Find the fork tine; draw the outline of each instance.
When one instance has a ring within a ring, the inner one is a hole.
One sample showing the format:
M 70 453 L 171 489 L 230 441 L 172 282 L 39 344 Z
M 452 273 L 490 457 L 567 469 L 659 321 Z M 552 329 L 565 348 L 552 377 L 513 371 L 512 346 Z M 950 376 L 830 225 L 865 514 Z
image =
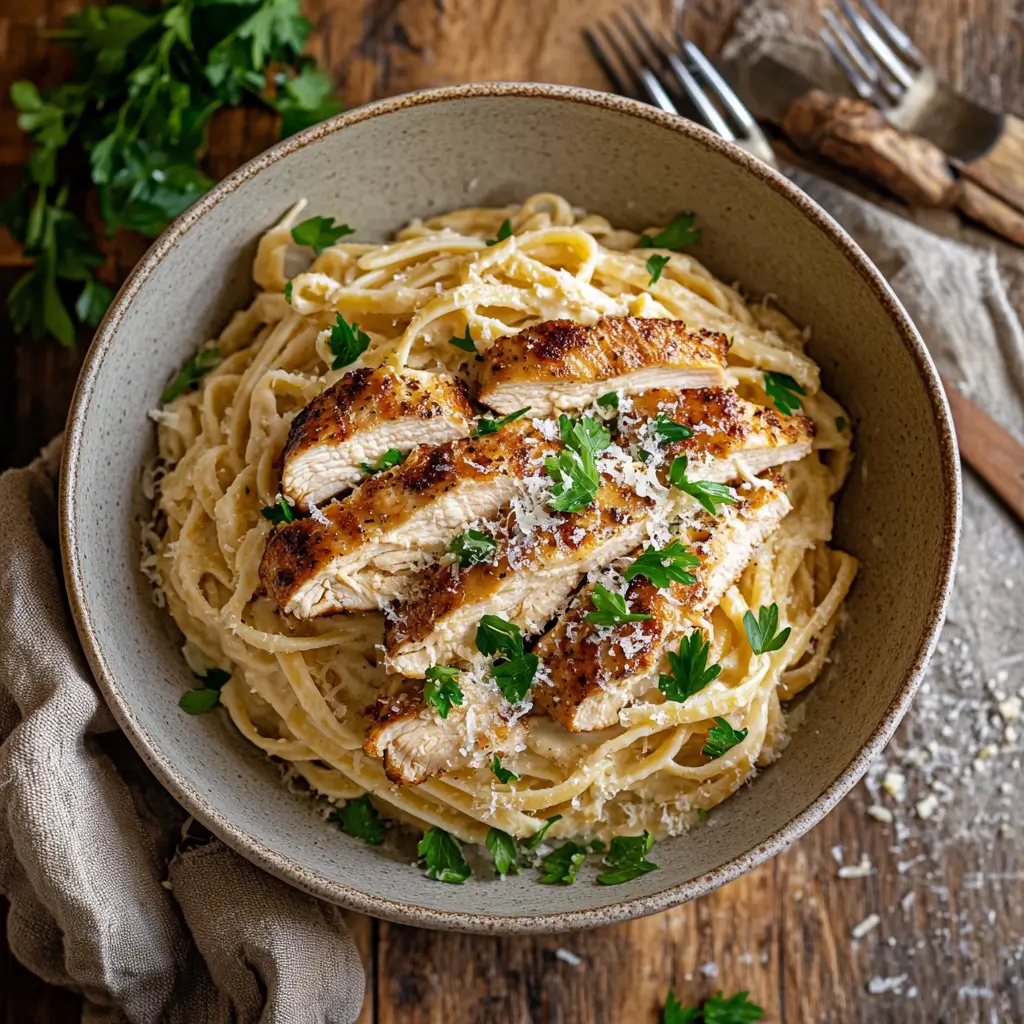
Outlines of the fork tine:
M 920 70 L 924 67 L 926 62 L 923 55 L 913 42 L 910 36 L 896 24 L 892 20 L 878 5 L 874 0 L 861 0 L 862 5 L 892 47 L 909 60 L 916 70 Z
M 609 55 L 600 42 L 595 33 L 588 28 L 583 28 L 583 34 L 585 42 L 592 55 L 607 77 L 615 92 L 621 95 L 630 95 L 635 90 L 628 86 L 614 65 Z
M 650 102 L 666 112 L 678 114 L 678 108 L 669 95 L 661 81 L 651 68 L 651 60 L 640 42 L 633 34 L 618 12 L 614 12 L 611 17 L 619 32 L 633 52 L 635 62 L 631 62 L 605 25 L 604 30 L 606 38 L 611 42 L 620 58 L 629 68 L 640 84 L 641 89 L 647 96 Z
M 839 5 L 851 26 L 869 50 L 881 63 L 901 87 L 900 94 L 913 83 L 913 77 L 897 55 L 876 30 L 853 6 L 849 0 L 838 0 Z
M 838 45 L 839 49 L 845 54 L 870 86 L 870 93 L 866 95 L 855 88 L 859 95 L 881 106 L 887 106 L 897 103 L 904 89 L 888 75 L 883 73 L 882 67 L 875 58 L 851 32 L 847 26 L 833 11 L 826 9 L 823 13 L 826 23 Z
M 849 56 L 830 27 L 826 26 L 819 31 L 819 37 L 852 86 L 859 97 L 866 101 L 874 102 L 876 98 L 876 88 Z M 825 11 L 826 16 L 831 12 Z
M 676 38 L 686 55 L 710 87 L 715 95 L 729 111 L 741 128 L 748 132 L 756 128 L 756 121 L 731 88 L 699 48 L 688 39 L 677 28 Z

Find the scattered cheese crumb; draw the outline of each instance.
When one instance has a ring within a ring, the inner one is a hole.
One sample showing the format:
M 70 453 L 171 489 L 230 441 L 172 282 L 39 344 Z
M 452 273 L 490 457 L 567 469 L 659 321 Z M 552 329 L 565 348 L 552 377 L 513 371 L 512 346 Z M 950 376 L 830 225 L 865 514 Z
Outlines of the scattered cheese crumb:
M 898 802 L 902 802 L 905 796 L 906 786 L 906 780 L 903 774 L 894 770 L 890 770 L 886 772 L 882 782 L 882 787 L 892 798 Z
M 1000 714 L 1006 722 L 1014 722 L 1020 719 L 1022 708 L 1022 702 L 1020 698 L 1016 696 L 1012 696 L 999 702 L 998 706 L 998 710 Z
M 853 928 L 851 934 L 854 939 L 859 940 L 865 936 L 879 925 L 881 919 L 877 913 L 873 913 L 863 920 Z
M 577 968 L 582 962 L 582 958 L 570 950 L 563 947 L 558 947 L 555 952 L 555 957 L 569 965 Z
M 934 794 L 929 794 L 917 802 L 916 807 L 916 812 L 919 818 L 927 820 L 932 817 L 938 806 L 938 801 Z
M 867 988 L 868 992 L 874 995 L 883 994 L 899 990 L 910 976 L 906 974 L 883 978 L 878 976 L 873 977 L 868 981 Z
M 842 879 L 861 878 L 870 876 L 874 870 L 872 863 L 866 854 L 862 854 L 860 861 L 857 865 L 848 865 L 840 867 L 838 873 L 838 877 Z
M 867 814 L 877 820 L 886 823 L 893 823 L 893 816 L 892 812 L 883 806 L 879 805 L 872 805 L 867 808 Z

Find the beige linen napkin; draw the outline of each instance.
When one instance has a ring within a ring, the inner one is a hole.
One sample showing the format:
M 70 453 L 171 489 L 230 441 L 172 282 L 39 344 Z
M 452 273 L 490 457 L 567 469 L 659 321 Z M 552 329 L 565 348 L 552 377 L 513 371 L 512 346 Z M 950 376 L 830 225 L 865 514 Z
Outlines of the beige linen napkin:
M 84 1021 L 111 1024 L 213 1024 L 217 1022 L 276 1024 L 350 1024 L 358 1018 L 366 984 L 358 954 L 337 908 L 309 897 L 257 869 L 217 841 L 179 846 L 186 815 L 156 782 L 124 738 L 96 690 L 70 622 L 58 560 L 55 489 L 60 453 L 58 439 L 28 468 L 6 472 L 0 479 L 0 891 L 9 900 L 8 939 L 17 958 L 46 981 L 80 992 L 85 998 Z

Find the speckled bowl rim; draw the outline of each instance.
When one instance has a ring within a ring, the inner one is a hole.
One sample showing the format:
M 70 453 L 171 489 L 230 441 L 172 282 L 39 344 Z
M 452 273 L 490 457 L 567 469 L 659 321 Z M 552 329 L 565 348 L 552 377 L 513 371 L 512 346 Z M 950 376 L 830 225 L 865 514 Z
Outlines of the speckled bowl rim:
M 833 218 L 784 176 L 702 127 L 634 100 L 582 88 L 532 83 L 478 83 L 409 93 L 356 108 L 280 142 L 232 173 L 178 218 L 157 239 L 123 285 L 97 331 L 75 389 L 66 430 L 59 499 L 59 521 L 63 567 L 72 613 L 90 666 L 111 711 L 140 755 L 164 786 L 196 818 L 233 849 L 272 874 L 313 895 L 351 909 L 399 923 L 429 928 L 486 933 L 541 933 L 606 925 L 663 911 L 711 891 L 779 853 L 823 818 L 866 772 L 907 711 L 936 644 L 952 588 L 961 517 L 960 468 L 950 414 L 939 376 L 913 323 L 878 270 Z M 108 667 L 86 600 L 82 569 L 77 559 L 73 504 L 86 413 L 103 363 L 113 353 L 115 335 L 131 303 L 165 255 L 178 245 L 197 222 L 245 182 L 292 153 L 350 125 L 405 109 L 453 100 L 489 97 L 540 98 L 587 105 L 636 117 L 689 137 L 697 144 L 728 158 L 775 190 L 830 237 L 887 311 L 927 390 L 940 443 L 945 500 L 941 574 L 912 666 L 900 689 L 866 743 L 830 787 L 798 815 L 755 848 L 698 877 L 652 894 L 597 908 L 538 915 L 492 915 L 426 908 L 365 893 L 307 870 L 254 838 L 241 823 L 228 820 L 178 774 L 175 764 L 143 728 Z

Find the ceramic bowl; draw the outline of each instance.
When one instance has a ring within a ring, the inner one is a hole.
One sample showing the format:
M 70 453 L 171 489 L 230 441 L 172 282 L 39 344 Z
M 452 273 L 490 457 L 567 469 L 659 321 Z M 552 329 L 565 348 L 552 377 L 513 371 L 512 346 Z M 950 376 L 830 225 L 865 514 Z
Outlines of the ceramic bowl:
M 660 911 L 706 892 L 769 858 L 820 820 L 857 781 L 892 733 L 912 698 L 939 631 L 953 575 L 959 520 L 958 465 L 951 426 L 936 371 L 914 327 L 877 270 L 832 219 L 788 180 L 706 130 L 633 101 L 589 91 L 544 85 L 488 84 L 427 91 L 361 107 L 282 142 L 223 181 L 175 222 L 156 242 L 123 287 L 96 335 L 77 388 L 69 421 L 61 490 L 62 549 L 72 608 L 92 670 L 118 721 L 155 774 L 188 811 L 244 856 L 304 890 L 353 909 L 410 924 L 477 931 L 543 931 L 597 925 Z M 252 295 L 250 268 L 257 238 L 301 195 L 313 211 L 358 224 L 358 239 L 381 240 L 410 219 L 462 206 L 502 204 L 550 190 L 634 230 L 667 221 L 680 210 L 695 210 L 704 232 L 693 252 L 725 281 L 741 281 L 750 294 L 773 294 L 793 319 L 812 328 L 811 354 L 821 364 L 825 386 L 851 411 L 856 428 L 856 467 L 839 501 L 836 544 L 860 558 L 861 567 L 832 663 L 807 697 L 805 718 L 781 760 L 717 809 L 711 826 L 657 844 L 660 869 L 621 887 L 539 885 L 533 871 L 500 882 L 483 870 L 462 887 L 430 881 L 409 859 L 366 846 L 326 826 L 314 804 L 284 789 L 278 769 L 234 730 L 225 714 L 189 717 L 176 704 L 190 680 L 172 624 L 153 604 L 138 565 L 139 469 L 154 449 L 148 413 L 175 370 Z

